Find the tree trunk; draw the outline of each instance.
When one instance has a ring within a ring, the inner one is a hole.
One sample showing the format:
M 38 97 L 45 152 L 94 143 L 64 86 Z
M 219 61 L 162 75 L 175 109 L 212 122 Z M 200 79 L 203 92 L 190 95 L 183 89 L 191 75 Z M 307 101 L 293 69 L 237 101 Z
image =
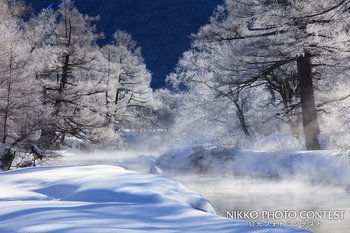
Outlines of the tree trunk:
M 248 126 L 246 122 L 243 108 L 243 104 L 241 105 L 240 106 L 239 99 L 239 93 L 237 93 L 233 100 L 234 104 L 236 108 L 236 114 L 239 120 L 240 124 L 241 127 L 244 133 L 247 137 L 250 137 L 250 132 L 249 134 Z
M 15 157 L 15 153 L 13 153 L 12 154 L 10 146 L 2 145 L 0 157 L 0 170 L 6 171 L 10 169 L 13 161 Z
M 41 128 L 41 133 L 40 137 L 38 141 L 38 145 L 42 148 L 47 149 L 49 148 L 53 148 L 56 141 L 57 140 L 56 131 L 54 127 L 50 125 L 43 125 L 42 130 Z
M 10 101 L 12 89 L 11 85 L 12 79 L 13 57 L 12 56 L 12 45 L 11 43 L 11 48 L 9 64 L 9 75 L 7 89 L 6 99 L 6 103 L 3 126 L 3 136 L 2 143 L 5 144 L 7 139 L 8 133 L 8 122 L 10 107 Z
M 5 145 L 8 134 L 8 124 L 9 110 L 10 104 L 11 86 L 11 76 L 10 79 L 8 81 L 7 93 L 6 100 L 6 105 L 4 114 L 3 129 L 3 136 L 2 143 Z M 10 72 L 11 74 L 11 69 Z
M 236 113 L 239 119 L 240 123 L 240 125 L 244 133 L 247 137 L 250 137 L 250 135 L 247 124 L 246 123 L 245 118 L 243 113 L 239 108 L 238 110 L 237 108 Z
M 307 150 L 320 150 L 320 145 L 318 140 L 318 136 L 320 132 L 315 101 L 314 93 L 312 72 L 311 63 L 311 54 L 305 51 L 305 54 L 300 56 L 297 61 L 297 65 L 299 77 L 300 92 L 301 106 L 303 126 L 306 145 Z

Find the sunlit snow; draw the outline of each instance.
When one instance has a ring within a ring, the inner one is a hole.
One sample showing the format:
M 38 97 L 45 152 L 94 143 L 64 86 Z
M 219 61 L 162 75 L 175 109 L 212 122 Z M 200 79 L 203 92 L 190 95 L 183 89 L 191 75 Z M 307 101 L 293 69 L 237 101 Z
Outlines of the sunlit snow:
M 0 232 L 54 232 L 58 233 L 67 232 L 79 232 L 83 233 L 90 232 L 153 232 L 307 232 L 302 230 L 284 228 L 258 229 L 249 227 L 246 222 L 228 220 L 213 214 L 215 213 L 210 204 L 204 197 L 189 190 L 179 183 L 164 177 L 127 171 L 120 167 L 96 165 L 95 166 L 55 167 L 46 167 L 21 169 L 0 174 Z

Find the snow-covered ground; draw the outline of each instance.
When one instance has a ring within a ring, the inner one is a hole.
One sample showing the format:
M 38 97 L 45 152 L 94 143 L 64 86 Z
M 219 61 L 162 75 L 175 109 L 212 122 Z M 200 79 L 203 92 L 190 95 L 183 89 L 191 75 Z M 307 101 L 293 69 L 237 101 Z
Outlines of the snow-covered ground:
M 219 215 L 224 216 L 227 210 L 267 210 L 293 209 L 300 211 L 306 209 L 315 210 L 322 209 L 350 211 L 348 207 L 350 194 L 350 161 L 348 153 L 339 151 L 279 152 L 252 151 L 216 146 L 187 146 L 166 151 L 158 158 L 155 152 L 122 151 L 87 153 L 72 150 L 61 151 L 62 158 L 45 164 L 52 166 L 12 171 L 0 174 L 0 232 L 58 232 L 228 232 L 305 232 L 300 230 L 273 227 L 265 228 L 250 228 L 247 222 L 229 220 L 205 212 L 213 212 L 212 207 L 204 197 L 189 190 L 177 182 L 164 176 L 174 178 L 197 192 L 205 195 L 212 203 Z M 318 228 L 309 228 L 314 232 L 320 233 L 331 232 L 342 232 L 350 226 L 345 221 L 322 221 L 322 226 Z M 146 173 L 161 173 L 161 176 L 128 171 L 123 168 Z M 103 166 L 107 164 L 115 166 Z
M 72 232 L 76 233 L 101 232 L 163 232 L 268 232 L 306 232 L 305 230 L 275 227 L 252 228 L 248 226 L 247 222 L 230 220 L 214 215 L 212 207 L 204 197 L 189 190 L 177 182 L 165 177 L 128 171 L 120 167 L 112 166 L 96 165 L 92 166 L 79 166 L 43 167 L 24 169 L 0 173 L 0 233 L 24 233 L 55 232 L 59 233 Z

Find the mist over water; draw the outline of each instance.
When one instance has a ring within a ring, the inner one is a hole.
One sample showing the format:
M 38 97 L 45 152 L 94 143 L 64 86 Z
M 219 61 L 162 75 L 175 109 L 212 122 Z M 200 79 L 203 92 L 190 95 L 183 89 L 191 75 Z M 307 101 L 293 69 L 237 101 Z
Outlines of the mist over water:
M 219 216 L 226 217 L 227 211 L 235 211 L 239 210 L 244 211 L 280 211 L 289 210 L 299 212 L 305 210 L 345 210 L 345 220 L 321 220 L 321 227 L 308 228 L 313 232 L 318 233 L 342 233 L 347 232 L 350 227 L 350 191 L 345 187 L 325 184 L 309 183 L 304 180 L 292 179 L 294 180 L 282 180 L 260 179 L 249 177 L 239 177 L 208 174 L 188 174 L 172 171 L 166 171 L 163 175 L 174 179 L 182 183 L 188 188 L 201 194 L 209 200 Z M 60 165 L 82 165 L 105 164 L 120 166 L 132 170 L 147 173 L 154 162 L 159 152 L 151 151 L 115 151 L 111 152 L 82 153 L 78 154 L 66 152 L 65 156 L 60 160 L 52 161 L 53 164 Z
M 122 167 L 126 169 L 135 171 L 148 173 L 152 164 L 154 164 L 156 159 L 153 155 L 160 153 L 158 152 L 146 150 L 122 150 L 120 151 L 97 151 L 92 153 L 80 152 L 76 152 L 62 151 L 63 157 L 55 161 L 49 161 L 48 164 L 70 166 L 77 166 L 100 165 L 113 165 Z
M 310 184 L 298 180 L 286 181 L 275 181 L 259 179 L 234 177 L 226 177 L 202 175 L 180 175 L 172 174 L 171 176 L 182 183 L 187 187 L 195 191 L 203 194 L 212 204 L 218 215 L 225 217 L 227 216 L 227 211 L 236 211 L 240 210 L 245 211 L 294 211 L 298 212 L 312 210 L 345 210 L 345 220 L 320 220 L 321 226 L 309 228 L 308 229 L 315 233 L 340 233 L 347 232 L 350 227 L 350 193 L 345 187 Z M 281 222 L 273 220 L 269 222 Z M 303 220 L 297 219 L 294 222 Z M 318 223 L 318 220 L 313 221 Z

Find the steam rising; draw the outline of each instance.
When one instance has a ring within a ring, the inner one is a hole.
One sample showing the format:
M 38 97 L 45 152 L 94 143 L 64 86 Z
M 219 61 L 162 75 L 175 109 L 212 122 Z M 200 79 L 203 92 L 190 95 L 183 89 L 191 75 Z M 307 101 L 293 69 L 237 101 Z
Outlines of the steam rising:
M 83 164 L 109 164 L 118 165 L 126 168 L 143 172 L 149 172 L 153 166 L 158 166 L 164 171 L 163 175 L 169 176 L 179 181 L 189 188 L 204 195 L 211 203 L 219 215 L 226 217 L 226 211 L 244 210 L 257 211 L 267 211 L 290 210 L 294 211 L 313 210 L 345 210 L 345 220 L 334 221 L 322 220 L 322 227 L 309 229 L 316 233 L 345 232 L 350 226 L 348 214 L 350 210 L 350 196 L 348 179 L 349 175 L 349 160 L 346 154 L 341 155 L 338 151 L 312 152 L 277 153 L 238 150 L 233 148 L 210 146 L 212 147 L 185 147 L 164 152 L 148 151 L 135 151 L 99 152 L 89 154 L 83 153 L 79 155 L 66 153 L 63 160 L 57 162 L 62 165 Z M 197 157 L 194 155 L 201 155 L 207 159 L 202 161 L 208 170 L 197 170 L 192 160 Z M 220 160 L 216 160 L 212 157 L 221 154 Z M 240 168 L 240 175 L 232 174 Z M 275 176 L 267 176 L 267 173 L 275 173 Z M 236 158 L 232 160 L 228 159 L 229 155 Z M 264 177 L 260 172 L 267 172 Z M 293 170 L 285 172 L 288 167 Z M 158 154 L 164 154 L 157 158 Z M 276 159 L 277 155 L 281 159 Z

